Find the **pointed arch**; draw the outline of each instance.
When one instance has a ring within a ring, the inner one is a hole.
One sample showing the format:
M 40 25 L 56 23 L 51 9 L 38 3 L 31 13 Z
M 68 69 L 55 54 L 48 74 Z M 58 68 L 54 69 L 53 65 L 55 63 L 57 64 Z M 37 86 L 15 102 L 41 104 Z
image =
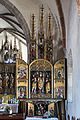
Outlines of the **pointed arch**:
M 20 24 L 23 30 L 26 40 L 27 43 L 29 43 L 30 38 L 30 34 L 28 26 L 26 22 L 26 21 L 23 16 L 17 8 L 8 0 L 0 0 L 0 5 L 1 3 L 4 7 L 5 5 L 5 9 L 6 8 L 13 14 Z
M 59 13 L 61 26 L 62 30 L 62 34 L 63 40 L 62 39 L 63 43 L 63 47 L 66 48 L 66 32 L 65 23 L 63 11 L 61 3 L 61 0 L 56 0 L 56 2 L 58 10 Z

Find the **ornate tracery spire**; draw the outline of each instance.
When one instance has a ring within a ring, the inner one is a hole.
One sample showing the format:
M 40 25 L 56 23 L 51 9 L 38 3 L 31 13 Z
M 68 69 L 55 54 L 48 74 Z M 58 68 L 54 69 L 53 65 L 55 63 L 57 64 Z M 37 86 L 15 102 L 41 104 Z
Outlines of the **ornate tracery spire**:
M 5 50 L 9 50 L 9 41 L 8 40 L 6 31 L 4 31 L 5 42 L 4 43 L 4 48 Z
M 44 32 L 43 22 L 44 18 L 43 20 L 44 12 L 43 3 L 42 6 L 40 9 L 40 32 Z
M 12 50 L 12 40 L 10 40 L 10 50 Z
M 35 40 L 35 36 L 34 23 L 34 18 L 35 18 L 34 14 L 32 14 L 31 27 L 32 31 L 31 29 L 31 39 L 32 41 Z
M 52 26 L 51 22 L 52 24 L 51 19 L 52 21 L 51 14 L 49 12 L 48 21 L 48 26 L 47 30 L 48 28 L 47 33 L 46 47 L 46 59 L 52 63 L 53 63 L 53 42 L 52 31 L 52 27 L 50 26 Z
M 17 48 L 16 42 L 16 38 L 14 36 L 14 50 L 18 49 Z
M 48 36 L 47 34 L 48 40 L 51 36 L 51 31 L 52 33 L 51 26 L 51 16 L 49 12 L 48 21 Z
M 42 7 L 40 9 L 40 25 L 38 33 L 38 58 L 40 59 L 44 59 L 45 57 L 45 47 L 44 34 L 44 9 L 42 4 Z
M 7 35 L 6 31 L 4 31 L 5 43 L 8 43 Z
M 35 18 L 34 14 L 32 14 L 31 19 L 31 35 L 30 48 L 30 62 L 31 62 L 36 59 L 36 45 L 35 32 L 35 26 L 34 21 L 35 23 Z
M 12 40 L 10 40 L 10 45 L 9 54 L 10 62 L 11 64 L 12 54 Z
M 3 40 L 0 42 L 2 42 L 1 45 L 1 52 L 0 50 L 1 58 L 1 62 L 3 62 L 4 58 L 3 59 L 4 55 L 3 57 L 4 51 L 3 52 L 4 48 Z
M 3 51 L 3 41 L 2 39 L 1 49 L 2 47 L 1 51 Z
M 18 40 L 19 44 L 19 58 L 22 59 L 22 49 L 20 40 Z

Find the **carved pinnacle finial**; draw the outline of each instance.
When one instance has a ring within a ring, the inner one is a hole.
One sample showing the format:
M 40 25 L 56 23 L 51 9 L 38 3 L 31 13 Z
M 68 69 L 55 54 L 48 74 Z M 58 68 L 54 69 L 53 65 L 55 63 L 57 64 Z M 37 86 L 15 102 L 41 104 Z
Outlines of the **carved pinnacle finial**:
M 16 38 L 14 36 L 14 49 L 17 49 L 16 42 Z
M 10 40 L 10 48 L 12 51 L 12 40 Z
M 18 40 L 19 44 L 19 49 L 20 59 L 22 59 L 22 49 L 20 40 Z
M 40 9 L 40 27 L 43 31 L 43 14 L 44 12 L 43 3 L 42 6 Z
M 42 14 L 44 9 L 43 5 L 42 3 L 41 9 L 40 7 Z
M 48 37 L 51 37 L 51 14 L 49 12 L 48 21 Z
M 6 43 L 8 43 L 7 36 L 6 30 L 5 32 L 4 30 L 5 42 Z
M 2 47 L 1 45 L 3 51 L 3 39 L 2 41 Z
M 34 36 L 35 32 L 34 27 L 34 19 L 35 17 L 33 13 L 32 16 L 32 29 L 31 34 L 32 40 L 34 40 Z

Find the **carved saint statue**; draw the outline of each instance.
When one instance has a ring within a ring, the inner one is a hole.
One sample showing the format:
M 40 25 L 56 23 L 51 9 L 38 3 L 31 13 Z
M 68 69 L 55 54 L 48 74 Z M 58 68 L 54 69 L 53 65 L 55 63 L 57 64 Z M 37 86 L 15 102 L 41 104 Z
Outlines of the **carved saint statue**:
M 11 74 L 10 81 L 10 88 L 14 86 L 14 79 L 13 74 Z
M 2 77 L 0 73 L 0 88 L 2 88 Z
M 29 116 L 33 116 L 33 110 L 30 106 L 29 111 Z
M 41 93 L 43 92 L 43 84 L 44 86 L 43 78 L 39 77 L 38 80 L 38 92 Z
M 50 82 L 47 82 L 46 87 L 46 93 L 50 93 Z
M 2 77 L 0 73 L 0 95 L 2 92 Z
M 36 78 L 34 78 L 34 81 L 32 83 L 32 93 L 36 93 L 37 89 L 36 91 L 37 85 Z
M 9 77 L 6 73 L 5 75 L 6 87 L 8 87 L 9 83 Z

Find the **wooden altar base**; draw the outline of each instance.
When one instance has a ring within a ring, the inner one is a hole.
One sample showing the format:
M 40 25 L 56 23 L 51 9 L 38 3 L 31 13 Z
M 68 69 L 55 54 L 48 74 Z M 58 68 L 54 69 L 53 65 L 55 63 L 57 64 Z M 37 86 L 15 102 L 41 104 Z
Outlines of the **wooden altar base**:
M 0 114 L 0 120 L 24 120 L 24 118 L 22 114 L 12 114 L 12 115 Z

